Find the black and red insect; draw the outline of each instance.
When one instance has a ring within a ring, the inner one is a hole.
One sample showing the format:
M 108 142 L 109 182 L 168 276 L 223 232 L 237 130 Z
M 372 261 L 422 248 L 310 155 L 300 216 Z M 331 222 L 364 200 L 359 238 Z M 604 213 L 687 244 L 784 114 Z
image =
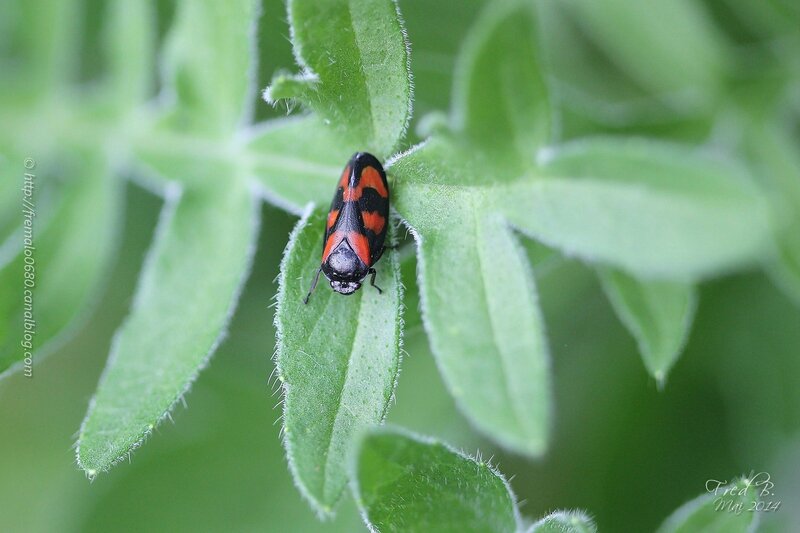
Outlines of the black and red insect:
M 371 285 L 382 292 L 375 282 L 376 271 L 373 267 L 383 253 L 389 218 L 389 187 L 383 167 L 376 157 L 366 152 L 360 152 L 353 155 L 342 173 L 328 214 L 323 244 L 322 263 L 303 302 L 307 303 L 319 280 L 320 273 L 324 273 L 334 291 L 347 295 L 352 294 L 361 287 L 362 280 L 369 274 Z

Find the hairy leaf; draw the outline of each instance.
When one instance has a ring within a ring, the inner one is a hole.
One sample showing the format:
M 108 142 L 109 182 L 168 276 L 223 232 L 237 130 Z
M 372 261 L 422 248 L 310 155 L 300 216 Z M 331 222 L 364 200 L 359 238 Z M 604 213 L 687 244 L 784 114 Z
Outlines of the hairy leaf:
M 522 181 L 512 186 L 511 197 L 516 199 L 504 206 L 510 220 L 524 232 L 563 252 L 589 261 L 614 265 L 644 278 L 689 279 L 711 275 L 756 261 L 768 242 L 768 209 L 763 196 L 750 180 L 746 171 L 732 161 L 721 161 L 689 148 L 659 142 L 629 139 L 597 139 L 572 142 L 547 155 L 537 173 L 544 179 Z
M 78 463 L 90 477 L 107 470 L 134 450 L 183 396 L 220 341 L 249 268 L 257 226 L 259 209 L 250 190 L 235 183 L 219 183 L 204 189 L 185 190 L 180 196 L 174 189 L 163 211 L 156 238 L 142 273 L 131 313 L 116 334 L 109 360 L 80 431 L 77 453 Z M 216 176 L 230 175 L 231 168 L 208 166 L 209 182 Z
M 728 486 L 722 485 L 718 487 L 713 483 L 709 488 L 710 492 L 702 495 L 690 501 L 683 505 L 667 518 L 656 533 L 692 533 L 700 531 L 717 531 L 729 533 L 747 533 L 753 531 L 760 513 L 747 511 L 758 499 L 758 487 L 750 486 L 744 478 Z M 741 512 L 737 511 L 741 505 Z
M 398 178 L 396 206 L 414 232 L 418 247 L 418 272 L 424 321 L 443 379 L 462 410 L 477 427 L 502 444 L 522 453 L 539 454 L 545 449 L 549 427 L 550 399 L 549 364 L 543 323 L 537 300 L 535 284 L 526 259 L 509 226 L 491 208 L 491 188 L 429 185 L 414 181 L 425 168 L 436 168 L 435 162 L 444 152 L 427 150 L 438 145 L 431 143 L 397 161 L 390 171 Z
M 581 511 L 569 510 L 571 511 L 557 511 L 552 513 L 530 526 L 526 533 L 594 533 L 598 530 L 591 518 Z
M 306 305 L 303 300 L 320 265 L 322 240 L 326 217 L 322 210 L 317 210 L 301 219 L 293 233 L 282 262 L 276 319 L 278 348 L 277 366 L 284 393 L 284 441 L 290 466 L 296 483 L 303 494 L 321 516 L 330 516 L 347 483 L 346 460 L 353 435 L 361 428 L 382 422 L 392 397 L 399 368 L 402 295 L 396 251 L 387 251 L 376 266 L 378 273 L 376 283 L 383 293 L 370 286 L 367 278 L 363 287 L 353 295 L 343 296 L 331 291 L 322 275 L 319 285 Z
M 691 284 L 665 281 L 642 281 L 617 270 L 605 269 L 600 271 L 600 276 L 604 290 L 619 318 L 637 340 L 643 361 L 648 371 L 661 386 L 665 382 L 668 373 L 682 351 L 687 339 L 696 307 L 697 297 L 695 289 Z
M 370 530 L 389 532 L 513 532 L 517 530 L 517 511 L 513 495 L 505 479 L 486 462 L 469 457 L 439 442 L 410 435 L 397 430 L 381 429 L 372 431 L 364 437 L 354 458 L 352 487 L 357 503 Z
M 348 143 L 355 144 L 381 158 L 387 157 L 396 148 L 404 133 L 410 118 L 412 88 L 408 50 L 403 24 L 395 0 L 330 0 L 323 2 L 312 0 L 290 0 L 288 4 L 294 52 L 302 73 L 298 76 L 278 75 L 264 94 L 268 102 L 290 98 L 299 99 L 320 115 L 339 135 L 343 135 Z

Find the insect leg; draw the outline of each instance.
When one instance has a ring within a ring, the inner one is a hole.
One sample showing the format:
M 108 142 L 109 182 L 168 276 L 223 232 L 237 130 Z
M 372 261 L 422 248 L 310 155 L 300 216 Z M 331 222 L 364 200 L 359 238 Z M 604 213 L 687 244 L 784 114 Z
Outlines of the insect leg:
M 304 299 L 304 304 L 307 304 L 312 293 L 314 291 L 319 279 L 322 268 L 323 267 L 320 267 L 317 272 L 307 295 Z
M 374 268 L 370 268 L 367 273 L 371 275 L 370 282 L 371 286 L 375 287 L 379 292 L 379 294 L 382 294 L 382 289 L 375 284 L 375 280 L 377 272 Z

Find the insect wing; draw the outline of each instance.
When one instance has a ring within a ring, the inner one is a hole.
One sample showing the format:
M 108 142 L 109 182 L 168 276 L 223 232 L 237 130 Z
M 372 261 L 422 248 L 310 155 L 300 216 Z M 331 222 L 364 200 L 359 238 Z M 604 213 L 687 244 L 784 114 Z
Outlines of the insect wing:
M 389 219 L 389 188 L 385 173 L 381 165 L 376 158 L 368 154 L 358 154 L 362 157 L 354 158 L 355 162 L 354 169 L 358 176 L 357 182 L 358 194 L 357 202 L 361 223 L 361 230 L 368 240 L 370 250 L 368 266 L 372 266 L 379 258 L 383 250 Z

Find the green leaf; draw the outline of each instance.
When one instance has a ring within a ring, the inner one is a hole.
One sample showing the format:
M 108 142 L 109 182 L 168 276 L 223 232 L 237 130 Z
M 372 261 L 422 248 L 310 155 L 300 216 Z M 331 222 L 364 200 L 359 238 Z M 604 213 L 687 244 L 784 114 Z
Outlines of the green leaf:
M 265 92 L 265 99 L 273 104 L 278 99 L 297 98 L 318 113 L 346 142 L 358 145 L 382 158 L 391 154 L 403 136 L 410 117 L 412 90 L 408 46 L 403 25 L 396 2 L 392 0 L 330 0 L 323 2 L 312 0 L 289 0 L 288 7 L 292 38 L 296 59 L 303 71 L 300 76 L 279 75 Z
M 201 133 L 227 139 L 238 124 L 249 121 L 250 111 L 254 96 L 256 68 L 255 53 L 256 26 L 258 17 L 258 3 L 254 0 L 236 0 L 224 2 L 209 0 L 186 0 L 179 2 L 173 25 L 166 45 L 165 58 L 166 84 L 176 101 L 175 116 L 171 117 L 172 125 L 179 130 L 189 130 L 196 136 Z
M 379 429 L 368 433 L 363 439 L 354 459 L 352 478 L 352 490 L 369 530 L 388 532 L 515 532 L 518 524 L 516 504 L 509 485 L 502 476 L 487 463 L 467 456 L 442 443 L 410 435 L 397 430 Z
M 29 235 L 24 225 L 22 183 L 24 170 L 21 164 L 18 171 L 16 216 L 20 227 L 12 238 L 18 240 L 14 247 L 14 256 L 0 270 L 0 284 L 4 288 L 0 297 L 0 356 L 0 374 L 23 358 L 23 340 L 25 311 L 32 313 L 27 324 L 32 327 L 34 357 L 41 354 L 48 344 L 77 323 L 97 296 L 114 254 L 122 205 L 122 193 L 119 183 L 109 175 L 109 166 L 102 155 L 73 151 L 72 155 L 61 162 L 59 168 L 64 182 L 59 184 L 52 174 L 56 170 L 43 162 L 28 171 L 32 177 L 33 197 L 25 208 L 31 213 L 32 231 Z M 32 276 L 33 287 L 25 286 L 26 276 Z M 52 203 L 44 200 L 49 196 L 53 197 Z M 25 302 L 26 294 L 31 301 Z
M 112 99 L 117 102 L 124 111 L 131 111 L 134 106 L 141 104 L 152 94 L 154 86 L 153 74 L 154 66 L 156 36 L 154 30 L 156 19 L 152 3 L 146 2 L 132 2 L 125 0 L 114 0 L 109 6 L 105 28 L 108 51 L 109 79 L 109 89 Z
M 376 284 L 384 290 L 382 294 L 368 284 L 354 294 L 346 297 L 329 290 L 323 276 L 307 305 L 303 300 L 320 265 L 321 247 L 326 215 L 321 209 L 303 217 L 292 234 L 282 262 L 276 317 L 278 350 L 277 366 L 284 393 L 284 441 L 291 470 L 298 488 L 322 517 L 330 516 L 347 483 L 346 460 L 353 435 L 362 428 L 379 423 L 383 420 L 392 397 L 399 368 L 402 290 L 396 253 L 390 250 L 376 266 L 378 273 Z
M 445 384 L 462 411 L 477 428 L 509 449 L 528 455 L 542 454 L 548 439 L 551 400 L 548 351 L 534 279 L 522 249 L 502 215 L 502 206 L 511 196 L 504 196 L 501 183 L 515 180 L 533 162 L 537 147 L 549 139 L 550 125 L 547 89 L 538 54 L 536 15 L 528 2 L 491 3 L 477 22 L 458 63 L 451 131 L 400 157 L 389 170 L 396 177 L 395 206 L 414 233 L 418 248 L 418 273 L 424 323 Z M 499 112 L 493 121 L 484 108 L 489 100 Z M 486 139 L 502 139 L 499 145 Z M 516 109 L 522 99 L 527 103 Z
M 599 272 L 603 288 L 617 315 L 637 341 L 643 361 L 648 371 L 660 385 L 664 383 L 668 373 L 682 351 L 688 337 L 696 308 L 697 298 L 695 287 L 687 283 L 664 281 L 647 281 L 639 280 L 620 271 L 602 268 Z
M 758 500 L 758 489 L 754 486 L 748 486 L 747 480 L 742 479 L 731 485 L 716 487 L 715 483 L 709 487 L 710 491 L 686 503 L 669 516 L 656 533 L 683 533 L 708 532 L 745 533 L 753 531 L 758 521 L 759 513 L 746 511 Z
M 173 188 L 163 211 L 156 238 L 142 273 L 131 313 L 116 334 L 109 360 L 80 431 L 77 453 L 77 461 L 90 478 L 128 456 L 172 409 L 183 396 L 221 340 L 249 268 L 256 236 L 259 207 L 249 190 L 235 181 L 211 185 L 205 189 L 187 190 L 180 194 Z M 231 169 L 223 166 L 208 166 L 209 182 L 215 177 L 231 175 Z
M 643 278 L 692 279 L 721 273 L 756 261 L 764 251 L 769 239 L 768 205 L 744 169 L 734 162 L 713 158 L 697 150 L 655 141 L 610 138 L 575 141 L 547 153 L 538 172 L 543 178 L 524 180 L 510 186 L 509 197 L 516 200 L 503 205 L 509 220 L 527 234 L 570 255 L 592 262 L 611 264 Z
M 418 246 L 418 274 L 424 321 L 444 382 L 462 410 L 479 429 L 505 446 L 521 453 L 536 455 L 545 451 L 548 433 L 551 404 L 548 354 L 542 317 L 538 306 L 536 286 L 524 253 L 507 223 L 493 209 L 493 187 L 444 186 L 434 182 L 449 179 L 422 174 L 441 163 L 442 172 L 447 172 L 446 145 L 433 141 L 397 161 L 390 169 L 397 178 L 395 206 L 413 230 Z
M 350 157 L 359 150 L 358 146 L 350 145 L 335 137 L 332 130 L 323 126 L 315 116 L 304 116 L 270 121 L 250 130 L 247 142 L 248 156 L 250 163 L 250 175 L 257 188 L 267 200 L 294 213 L 302 213 L 304 207 L 310 202 L 326 204 L 330 201 L 335 180 Z
M 595 533 L 597 529 L 592 519 L 583 512 L 575 510 L 570 510 L 566 511 L 557 511 L 552 513 L 529 527 L 527 533 Z
M 539 34 L 534 4 L 530 2 L 511 1 L 490 3 L 464 44 L 458 62 L 455 78 L 453 101 L 453 128 L 484 150 L 501 152 L 527 161 L 530 166 L 537 148 L 551 141 L 553 125 L 549 95 L 540 55 Z
M 771 256 L 768 262 L 768 271 L 776 283 L 800 306 L 800 177 L 800 149 L 783 128 L 773 124 L 754 126 L 748 123 L 748 134 L 746 138 L 746 149 L 750 154 L 756 168 L 757 173 L 767 189 L 774 209 L 773 229 L 776 253 Z
M 537 294 L 532 274 L 516 239 L 499 216 L 481 213 L 476 201 L 472 206 L 478 214 L 455 219 L 453 225 L 440 228 L 442 232 L 421 234 L 419 248 L 419 284 L 422 290 L 423 310 L 431 342 L 446 384 L 461 407 L 481 430 L 509 448 L 524 453 L 536 455 L 544 451 L 547 442 L 551 400 L 547 349 L 543 322 L 537 302 Z
M 716 103 L 715 98 L 721 87 L 724 77 L 733 62 L 726 42 L 700 3 L 692 0 L 676 0 L 668 2 L 632 2 L 624 0 L 607 0 L 603 2 L 592 0 L 569 0 L 568 4 L 573 10 L 579 21 L 611 57 L 641 83 L 657 94 L 683 107 L 709 106 Z

